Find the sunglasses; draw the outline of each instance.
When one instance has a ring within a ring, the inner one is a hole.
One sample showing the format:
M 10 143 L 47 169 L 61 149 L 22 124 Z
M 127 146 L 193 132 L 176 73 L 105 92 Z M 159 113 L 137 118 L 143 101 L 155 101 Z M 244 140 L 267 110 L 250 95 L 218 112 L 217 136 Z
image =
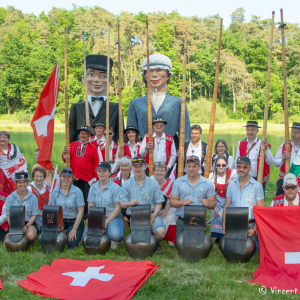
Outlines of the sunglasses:
M 287 186 L 283 187 L 287 190 L 291 190 L 289 189 L 294 190 L 298 187 L 294 185 L 292 186 Z
M 238 171 L 239 170 L 244 169 L 242 170 L 246 170 L 250 167 L 246 166 L 237 166 Z
M 194 125 L 190 128 L 193 129 L 200 129 L 200 126 L 198 125 Z
M 109 135 L 112 135 L 114 133 L 110 132 L 109 131 Z M 106 135 L 106 133 L 103 134 Z
M 220 168 L 221 167 L 225 168 L 226 167 L 228 166 L 225 164 L 216 164 L 216 167 Z
M 163 165 L 165 163 L 159 162 L 155 162 L 154 165 Z
M 139 159 L 134 159 L 133 158 L 132 163 L 138 163 L 136 162 L 143 163 L 144 163 L 144 160 L 141 158 L 137 158 Z
M 199 158 L 196 156 L 191 156 L 187 158 L 187 161 L 199 161 Z

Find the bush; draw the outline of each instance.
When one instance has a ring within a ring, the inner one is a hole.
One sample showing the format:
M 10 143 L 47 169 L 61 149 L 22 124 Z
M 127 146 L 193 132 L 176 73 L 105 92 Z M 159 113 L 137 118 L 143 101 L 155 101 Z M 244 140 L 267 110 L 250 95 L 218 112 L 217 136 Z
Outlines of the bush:
M 283 124 L 284 122 L 284 115 L 283 111 L 280 111 L 273 114 L 273 119 L 272 119 L 275 123 L 279 124 Z
M 300 122 L 300 115 L 293 115 L 289 117 L 289 122 Z
M 18 122 L 23 123 L 30 123 L 32 119 L 33 115 L 34 114 L 27 110 L 23 111 L 20 111 L 16 113 L 16 118 Z
M 212 102 L 209 101 L 203 98 L 201 98 L 187 104 L 188 109 L 191 123 L 204 124 L 208 124 L 210 123 L 211 113 Z M 217 104 L 216 107 L 215 123 L 223 123 L 227 121 L 228 117 L 226 111 L 221 106 Z

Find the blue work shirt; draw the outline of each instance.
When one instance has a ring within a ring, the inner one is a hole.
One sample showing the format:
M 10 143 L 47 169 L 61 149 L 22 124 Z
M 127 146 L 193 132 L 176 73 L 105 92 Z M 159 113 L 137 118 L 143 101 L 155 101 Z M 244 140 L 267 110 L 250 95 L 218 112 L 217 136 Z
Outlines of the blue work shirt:
M 29 191 L 27 191 L 27 194 L 22 202 L 21 203 L 18 193 L 18 189 L 13 192 L 8 196 L 5 203 L 6 203 L 6 215 L 10 215 L 10 208 L 13 206 L 25 206 L 25 221 L 29 221 L 32 215 L 38 216 L 38 200 L 36 196 L 32 193 Z
M 171 194 L 179 196 L 179 200 L 183 201 L 189 199 L 194 202 L 188 205 L 204 205 L 199 201 L 215 195 L 214 187 L 211 181 L 202 176 L 200 178 L 193 188 L 187 174 L 177 179 L 176 179 L 173 185 Z M 175 214 L 183 218 L 184 214 L 184 206 L 176 209 Z
M 144 182 L 141 187 L 134 178 L 136 177 L 132 177 L 124 182 L 122 188 L 120 195 L 120 201 L 124 201 L 129 202 L 135 198 L 140 204 L 150 204 L 152 213 L 155 209 L 155 204 L 161 203 L 165 201 L 163 194 L 158 183 L 154 180 L 146 176 Z M 128 215 L 131 215 L 131 205 L 126 211 Z
M 94 203 L 94 206 L 101 207 L 105 207 L 106 209 L 106 217 L 107 217 L 112 213 L 115 208 L 115 203 L 120 202 L 120 197 L 121 187 L 110 180 L 106 187 L 103 188 L 101 193 L 100 191 L 99 180 L 97 182 L 93 184 L 89 191 L 88 200 L 88 202 Z
M 226 197 L 230 198 L 231 199 L 231 203 L 230 207 L 249 207 L 249 220 L 250 220 L 254 219 L 253 210 L 253 206 L 257 205 L 256 201 L 264 199 L 264 195 L 263 188 L 262 184 L 261 184 L 255 180 L 250 176 L 250 180 L 246 183 L 241 192 L 240 188 L 239 175 L 235 180 L 231 181 L 228 186 L 227 191 Z
M 60 206 L 62 207 L 63 213 L 63 218 L 68 219 L 73 219 L 77 217 L 78 213 L 78 207 L 84 206 L 84 200 L 82 191 L 77 187 L 76 187 L 72 184 L 69 192 L 65 197 L 60 187 L 55 188 L 52 192 L 50 198 L 48 205 L 49 204 Z

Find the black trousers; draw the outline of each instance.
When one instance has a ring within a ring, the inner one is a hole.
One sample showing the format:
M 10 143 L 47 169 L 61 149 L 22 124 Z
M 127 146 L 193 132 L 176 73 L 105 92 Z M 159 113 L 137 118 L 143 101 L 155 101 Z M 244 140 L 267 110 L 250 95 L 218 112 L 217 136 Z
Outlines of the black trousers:
M 90 185 L 85 181 L 81 179 L 79 179 L 74 181 L 74 186 L 78 187 L 82 192 L 83 193 L 85 205 L 84 206 L 84 212 L 85 218 L 86 218 L 88 211 L 88 203 L 87 198 L 88 200 L 88 195 L 90 187 Z
M 284 194 L 283 187 L 282 189 L 283 184 L 283 180 L 284 179 L 280 178 L 279 179 L 277 182 L 277 187 L 276 196 Z
M 4 229 L 0 227 L 0 242 L 3 242 L 6 234 L 8 233 L 4 230 Z

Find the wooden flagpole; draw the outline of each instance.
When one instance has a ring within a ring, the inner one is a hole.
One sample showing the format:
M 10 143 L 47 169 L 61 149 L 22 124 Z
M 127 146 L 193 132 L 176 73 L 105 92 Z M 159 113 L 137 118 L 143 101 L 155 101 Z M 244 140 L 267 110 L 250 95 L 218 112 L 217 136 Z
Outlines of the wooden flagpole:
M 213 146 L 214 128 L 215 121 L 216 105 L 217 98 L 218 82 L 219 69 L 220 57 L 221 42 L 222 30 L 222 25 L 223 19 L 221 18 L 220 28 L 219 41 L 218 48 L 217 63 L 216 67 L 215 80 L 213 98 L 211 116 L 208 144 L 207 151 L 207 157 L 206 166 L 210 165 L 211 163 L 211 159 Z M 206 167 L 204 175 L 205 178 L 209 178 L 210 170 Z
M 108 24 L 108 43 L 107 62 L 107 91 L 106 110 L 106 140 L 105 157 L 105 161 L 109 162 L 109 120 L 109 96 L 110 78 L 110 21 Z
M 68 94 L 67 75 L 67 39 L 66 26 L 64 29 L 65 47 L 64 52 L 65 56 L 64 63 L 64 71 L 65 91 L 65 144 L 69 149 L 69 124 L 68 105 Z M 69 150 L 66 154 L 66 166 L 69 167 L 70 167 L 70 154 Z
M 178 160 L 178 178 L 184 175 L 184 150 L 185 130 L 185 111 L 186 91 L 186 67 L 187 47 L 187 27 L 186 25 L 185 32 L 184 52 L 183 67 L 183 74 L 182 93 L 181 114 L 180 125 L 180 129 L 179 150 L 181 154 L 181 155 Z
M 124 155 L 124 134 L 123 121 L 122 102 L 122 95 L 121 76 L 121 67 L 120 48 L 120 30 L 119 19 L 118 22 L 118 74 L 119 94 L 119 152 L 122 158 Z
M 275 12 L 276 11 L 273 11 L 272 14 L 271 34 L 270 37 L 269 56 L 268 67 L 267 83 L 266 90 L 266 97 L 265 104 L 264 117 L 262 135 L 262 141 L 266 139 L 267 126 L 268 114 L 269 99 L 270 85 L 271 68 L 272 60 L 273 37 L 274 18 Z M 258 173 L 257 180 L 259 183 L 263 183 L 264 160 L 265 158 L 265 146 L 262 145 L 261 148 L 260 153 L 259 168 Z
M 147 51 L 147 83 L 148 103 L 148 134 L 149 142 L 151 142 L 153 141 L 152 130 L 152 115 L 151 98 L 150 79 L 150 70 L 149 51 L 149 44 L 148 25 L 148 16 L 146 16 L 146 31 Z M 149 177 L 153 175 L 153 149 L 149 149 L 148 153 L 149 157 Z
M 290 153 L 289 131 L 289 124 L 288 105 L 287 90 L 286 69 L 286 64 L 285 47 L 284 30 L 284 26 L 287 25 L 283 23 L 283 9 L 280 9 L 281 20 L 281 24 L 280 26 L 281 30 L 282 48 L 282 53 L 283 73 L 284 94 L 284 104 L 285 134 L 285 152 Z M 286 175 L 289 171 L 290 167 L 290 159 L 286 159 L 285 162 L 285 173 Z

